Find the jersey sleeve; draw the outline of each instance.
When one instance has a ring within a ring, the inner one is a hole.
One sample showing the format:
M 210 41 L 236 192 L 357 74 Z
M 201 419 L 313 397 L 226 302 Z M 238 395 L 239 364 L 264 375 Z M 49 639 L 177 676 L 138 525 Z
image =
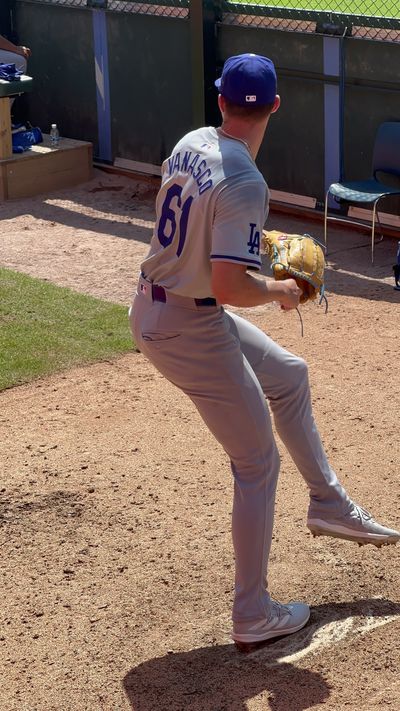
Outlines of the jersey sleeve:
M 217 198 L 216 202 L 212 234 L 212 240 L 210 260 L 240 263 L 254 269 L 261 269 L 260 240 L 265 219 L 266 185 L 255 181 L 232 187 L 228 184 L 224 186 Z

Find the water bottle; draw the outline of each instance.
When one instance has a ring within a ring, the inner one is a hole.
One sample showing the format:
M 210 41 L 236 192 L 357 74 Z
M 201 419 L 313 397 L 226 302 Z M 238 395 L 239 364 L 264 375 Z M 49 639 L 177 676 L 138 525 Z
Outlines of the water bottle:
M 57 123 L 56 125 L 55 123 L 51 125 L 50 136 L 50 142 L 53 147 L 54 147 L 58 146 L 60 138 L 59 129 L 58 131 Z

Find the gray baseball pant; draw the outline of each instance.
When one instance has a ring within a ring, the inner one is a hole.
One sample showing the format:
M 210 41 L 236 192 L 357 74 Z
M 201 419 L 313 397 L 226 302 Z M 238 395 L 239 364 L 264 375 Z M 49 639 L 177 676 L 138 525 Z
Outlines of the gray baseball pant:
M 270 599 L 267 588 L 267 568 L 272 536 L 276 485 L 279 471 L 280 461 L 272 429 L 267 399 L 274 418 L 277 431 L 310 489 L 310 507 L 314 516 L 323 517 L 326 513 L 348 510 L 349 500 L 328 462 L 313 418 L 306 363 L 279 346 L 256 326 L 219 306 L 196 305 L 194 299 L 168 294 L 165 303 L 153 301 L 151 284 L 141 277 L 137 293 L 130 311 L 130 320 L 133 336 L 140 350 L 153 364 L 161 374 L 190 397 L 208 428 L 223 447 L 230 459 L 234 482 L 232 533 L 235 558 L 235 592 L 232 618 L 236 632 L 245 632 L 249 624 L 269 617 Z

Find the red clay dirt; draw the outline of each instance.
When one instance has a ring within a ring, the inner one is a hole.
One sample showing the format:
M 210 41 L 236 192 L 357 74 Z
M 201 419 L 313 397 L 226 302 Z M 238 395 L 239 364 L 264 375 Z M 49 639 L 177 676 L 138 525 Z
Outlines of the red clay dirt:
M 233 556 L 230 535 L 232 483 L 227 457 L 205 428 L 190 402 L 154 370 L 142 355 L 133 351 L 121 358 L 67 371 L 0 393 L 0 539 L 2 558 L 0 649 L 2 669 L 0 711 L 206 711 L 399 710 L 400 546 L 378 549 L 331 539 L 312 539 L 305 526 L 308 491 L 281 443 L 282 468 L 278 490 L 269 584 L 273 596 L 282 601 L 301 599 L 313 606 L 310 623 L 302 631 L 245 657 L 236 651 L 229 637 L 233 579 Z M 334 227 L 330 232 L 330 253 L 327 271 L 328 313 L 313 303 L 302 308 L 305 334 L 302 339 L 297 313 L 283 313 L 272 305 L 242 312 L 284 346 L 308 360 L 315 414 L 330 461 L 350 494 L 386 524 L 400 528 L 398 409 L 400 390 L 399 328 L 400 294 L 392 288 L 396 241 L 389 237 L 376 247 L 376 265 L 371 267 L 368 235 Z M 97 171 L 92 181 L 75 189 L 0 205 L 2 224 L 0 265 L 128 306 L 142 258 L 147 250 L 154 218 L 154 189 L 148 184 Z M 272 212 L 268 227 L 322 237 L 322 225 Z

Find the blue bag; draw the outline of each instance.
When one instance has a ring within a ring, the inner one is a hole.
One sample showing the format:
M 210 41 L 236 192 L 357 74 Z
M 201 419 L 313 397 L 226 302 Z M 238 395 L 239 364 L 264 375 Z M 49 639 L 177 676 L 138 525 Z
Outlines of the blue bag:
M 33 127 L 24 131 L 19 131 L 12 134 L 12 139 L 13 153 L 21 153 L 25 151 L 30 149 L 31 146 L 43 142 L 43 138 L 41 130 L 37 127 Z
M 15 64 L 0 63 L 0 79 L 7 81 L 19 81 L 20 77 L 23 73 L 22 71 L 17 69 Z

